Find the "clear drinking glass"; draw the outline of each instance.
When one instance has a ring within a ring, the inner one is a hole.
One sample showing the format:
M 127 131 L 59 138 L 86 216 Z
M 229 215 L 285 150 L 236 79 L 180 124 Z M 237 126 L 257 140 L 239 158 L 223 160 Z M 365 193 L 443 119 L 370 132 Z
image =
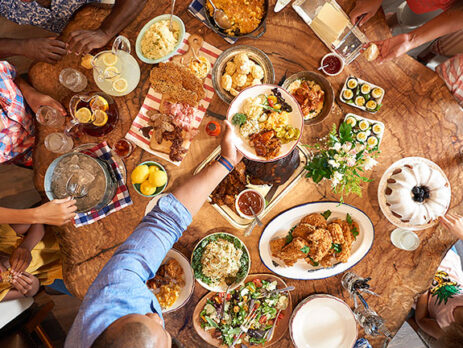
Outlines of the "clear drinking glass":
M 44 144 L 47 149 L 48 150 L 55 153 L 60 153 L 60 154 L 68 152 L 72 150 L 74 144 L 72 138 L 64 133 L 56 132 L 47 135 L 44 141 Z
M 420 240 L 416 233 L 410 230 L 400 229 L 402 228 L 397 228 L 392 231 L 390 236 L 392 244 L 398 248 L 403 250 L 412 251 L 418 248 L 420 244 Z
M 86 88 L 87 84 L 87 78 L 79 71 L 72 68 L 65 68 L 60 72 L 59 79 L 60 83 L 67 88 L 75 92 L 80 92 Z
M 36 113 L 36 118 L 37 120 L 41 125 L 53 127 L 58 127 L 63 125 L 64 123 L 64 117 L 60 115 L 59 111 L 52 107 L 48 106 L 40 106 Z

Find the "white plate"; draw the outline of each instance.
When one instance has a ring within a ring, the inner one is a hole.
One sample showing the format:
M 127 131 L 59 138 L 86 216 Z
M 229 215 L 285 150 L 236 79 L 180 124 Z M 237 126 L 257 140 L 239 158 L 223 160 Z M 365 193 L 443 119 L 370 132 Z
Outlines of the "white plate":
M 281 276 L 292 279 L 307 280 L 324 279 L 341 273 L 354 266 L 366 256 L 373 244 L 375 233 L 373 224 L 367 215 L 359 209 L 347 204 L 339 205 L 339 202 L 311 202 L 294 207 L 278 215 L 269 222 L 262 233 L 259 243 L 259 251 L 260 257 L 264 265 L 271 271 Z M 339 263 L 330 268 L 314 267 L 303 260 L 299 260 L 291 267 L 285 266 L 279 259 L 272 257 L 270 249 L 270 241 L 277 238 L 285 237 L 290 229 L 301 221 L 303 217 L 312 213 L 321 213 L 329 209 L 332 213 L 328 221 L 337 218 L 345 219 L 347 212 L 359 225 L 359 234 L 352 245 L 352 251 L 347 263 Z
M 188 259 L 181 253 L 175 249 L 171 249 L 167 254 L 161 264 L 166 263 L 169 259 L 173 258 L 179 263 L 183 270 L 184 274 L 184 278 L 185 284 L 181 290 L 178 298 L 171 307 L 162 310 L 162 313 L 168 313 L 176 310 L 184 306 L 189 300 L 192 294 L 193 294 L 195 282 L 194 281 L 193 271 L 191 267 Z
M 303 300 L 294 310 L 289 325 L 291 338 L 296 348 L 352 348 L 356 341 L 358 335 L 357 326 L 353 312 L 345 302 L 335 297 L 328 295 L 312 295 Z
M 380 124 L 382 127 L 382 131 L 378 134 L 374 134 L 372 131 L 371 135 L 377 136 L 378 140 L 378 150 L 384 135 L 385 127 L 384 123 L 380 121 L 367 118 L 358 115 L 353 113 L 347 113 L 344 119 L 344 123 L 349 117 L 354 117 L 357 121 L 361 121 L 364 120 L 368 122 L 369 122 L 370 126 L 374 125 L 375 124 Z
M 239 151 L 247 158 L 254 161 L 263 162 L 272 162 L 284 157 L 290 153 L 295 147 L 299 141 L 302 135 L 304 123 L 303 115 L 299 105 L 292 95 L 290 95 L 287 91 L 276 85 L 262 84 L 244 89 L 232 102 L 229 107 L 227 114 L 227 119 L 231 122 L 232 117 L 237 113 L 241 112 L 244 102 L 248 99 L 263 94 L 270 94 L 272 88 L 278 88 L 282 96 L 285 100 L 292 108 L 293 112 L 289 113 L 289 125 L 300 130 L 300 136 L 297 140 L 281 145 L 279 156 L 269 159 L 257 155 L 254 148 L 250 146 L 249 142 L 240 135 L 238 126 L 233 126 L 233 133 L 235 137 L 235 144 Z
M 246 273 L 240 282 L 236 283 L 235 285 L 231 286 L 229 290 L 232 290 L 236 288 L 244 282 L 247 277 L 248 277 L 251 266 L 251 257 L 249 251 L 243 241 L 237 237 L 232 234 L 224 232 L 216 232 L 218 233 L 213 233 L 208 235 L 200 240 L 195 246 L 192 253 L 191 258 L 191 262 L 192 264 L 194 254 L 196 249 L 203 241 L 204 240 L 216 234 L 225 234 L 233 237 L 240 241 L 241 243 L 244 247 L 245 251 L 248 255 L 248 268 Z M 226 290 L 226 286 L 224 287 L 216 286 L 214 287 L 205 283 L 202 280 L 195 278 L 202 287 L 210 291 L 217 292 L 225 292 Z
M 451 187 L 445 172 L 435 163 L 428 159 L 420 157 L 407 157 L 393 163 L 389 168 L 388 167 L 382 176 L 378 186 L 378 199 L 379 205 L 384 216 L 394 225 L 400 228 L 417 231 L 426 229 L 432 227 L 438 223 L 438 219 L 423 225 L 414 225 L 404 222 L 393 214 L 387 205 L 385 192 L 387 185 L 387 181 L 395 170 L 402 167 L 407 164 L 411 165 L 415 163 L 423 163 L 440 172 L 446 180 L 449 188 Z M 451 200 L 451 194 L 449 198 L 446 211 L 447 211 Z

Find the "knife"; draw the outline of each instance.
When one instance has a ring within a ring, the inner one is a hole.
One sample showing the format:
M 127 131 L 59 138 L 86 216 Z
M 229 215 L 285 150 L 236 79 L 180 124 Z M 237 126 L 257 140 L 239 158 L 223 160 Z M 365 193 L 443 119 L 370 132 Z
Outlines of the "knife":
M 226 120 L 226 117 L 225 116 L 214 112 L 209 110 L 207 110 L 207 114 L 212 117 L 216 118 L 220 120 Z
M 276 192 L 280 186 L 279 184 L 274 184 L 268 192 L 265 197 L 265 200 L 269 205 Z
M 280 11 L 285 7 L 292 1 L 290 0 L 278 0 L 275 6 L 274 11 L 276 13 L 278 13 Z

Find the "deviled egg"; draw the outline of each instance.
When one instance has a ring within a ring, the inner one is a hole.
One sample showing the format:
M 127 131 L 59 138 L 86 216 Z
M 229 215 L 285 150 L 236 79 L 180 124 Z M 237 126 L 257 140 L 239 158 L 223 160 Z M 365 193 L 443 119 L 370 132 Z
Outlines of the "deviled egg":
M 363 120 L 359 122 L 358 126 L 361 131 L 367 131 L 369 128 L 369 122 L 365 120 Z
M 361 107 L 365 105 L 365 98 L 362 96 L 357 96 L 355 99 L 355 105 L 359 106 Z
M 379 134 L 382 132 L 383 128 L 383 126 L 381 124 L 377 123 L 378 124 L 374 124 L 372 128 L 373 133 L 378 135 Z
M 356 78 L 354 77 L 350 77 L 347 81 L 347 87 L 351 89 L 353 89 L 357 87 L 358 86 L 358 82 Z
M 345 100 L 350 100 L 352 99 L 354 95 L 352 90 L 348 89 L 346 89 L 344 90 L 342 95 Z
M 373 89 L 371 93 L 372 97 L 378 99 L 382 97 L 383 93 L 382 89 L 377 87 Z
M 367 143 L 369 147 L 373 148 L 374 147 L 378 144 L 378 138 L 375 136 L 371 136 L 369 137 L 368 138 Z
M 355 127 L 355 126 L 357 122 L 356 118 L 352 116 L 351 116 L 347 117 L 347 118 L 345 122 L 349 125 L 351 125 L 351 127 Z
M 363 84 L 362 84 L 360 89 L 362 94 L 369 94 L 371 90 L 371 86 L 369 84 L 365 83 Z
M 367 139 L 367 133 L 365 132 L 360 132 L 356 135 L 356 139 L 360 142 L 365 142 Z
M 366 104 L 365 106 L 367 110 L 375 111 L 375 110 L 377 106 L 377 105 L 376 101 L 372 100 L 369 100 Z

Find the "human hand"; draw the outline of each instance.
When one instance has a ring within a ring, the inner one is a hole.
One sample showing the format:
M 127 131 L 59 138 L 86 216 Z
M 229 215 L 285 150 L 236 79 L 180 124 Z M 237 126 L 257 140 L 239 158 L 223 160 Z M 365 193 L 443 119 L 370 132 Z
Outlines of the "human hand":
M 13 252 L 10 256 L 9 260 L 11 267 L 12 270 L 16 272 L 23 272 L 26 270 L 30 263 L 32 259 L 31 251 L 26 248 L 22 246 L 18 246 Z
M 111 37 L 104 32 L 100 29 L 96 30 L 78 30 L 71 33 L 68 40 L 69 50 L 77 54 L 87 53 L 94 49 L 103 47 L 107 44 Z
M 361 26 L 365 23 L 371 18 L 375 15 L 381 5 L 382 0 L 357 0 L 354 9 L 350 12 L 349 16 L 353 25 L 356 23 L 362 15 L 365 15 L 361 21 L 359 22 L 359 26 Z
M 243 157 L 242 153 L 238 151 L 235 145 L 233 132 L 232 127 L 229 121 L 224 121 L 225 127 L 225 131 L 221 143 L 221 155 L 227 159 L 234 166 L 240 162 Z
M 38 292 L 40 285 L 39 280 L 34 276 L 26 272 L 20 273 L 13 273 L 13 278 L 11 282 L 12 286 L 20 292 L 23 296 L 28 297 L 34 296 Z
M 31 92 L 27 96 L 27 102 L 30 107 L 35 114 L 41 106 L 49 106 L 59 111 L 64 117 L 67 113 L 64 107 L 56 100 L 50 96 L 39 92 L 31 87 Z
M 75 204 L 77 200 L 71 200 L 69 196 L 68 198 L 62 199 L 56 199 L 50 202 L 48 202 L 36 208 L 37 223 L 41 223 L 51 225 L 63 225 L 69 222 L 76 214 L 75 212 L 77 208 Z
M 463 216 L 462 216 L 455 214 L 449 213 L 443 217 L 439 217 L 439 219 L 443 226 L 447 228 L 449 232 L 459 239 L 463 241 Z
M 54 64 L 61 60 L 67 53 L 67 44 L 53 37 L 49 38 L 40 38 L 28 39 L 24 41 L 23 54 L 29 58 L 44 62 L 51 64 Z
M 374 42 L 378 46 L 379 52 L 379 57 L 375 60 L 379 63 L 382 63 L 386 61 L 400 56 L 404 54 L 413 48 L 408 34 L 400 34 L 388 39 L 382 41 Z

